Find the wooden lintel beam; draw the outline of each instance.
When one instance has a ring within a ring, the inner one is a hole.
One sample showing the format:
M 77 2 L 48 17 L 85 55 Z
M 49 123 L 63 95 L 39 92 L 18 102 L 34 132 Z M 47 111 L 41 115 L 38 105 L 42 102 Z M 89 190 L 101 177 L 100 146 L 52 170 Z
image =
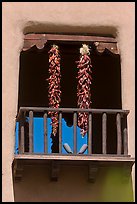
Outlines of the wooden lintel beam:
M 35 45 L 36 45 L 37 48 L 40 49 L 44 48 L 44 46 L 47 42 L 48 41 L 75 41 L 83 43 L 86 42 L 94 42 L 94 46 L 95 45 L 98 52 L 104 52 L 105 48 L 106 48 L 111 52 L 115 54 L 119 54 L 118 45 L 117 47 L 117 42 L 116 38 L 110 37 L 95 36 L 83 35 L 69 35 L 51 34 L 36 34 L 32 33 L 34 34 L 26 34 L 24 37 L 24 42 L 23 51 L 25 51 L 29 49 Z
M 50 40 L 65 41 L 88 41 L 97 42 L 95 41 L 100 42 L 111 42 L 115 43 L 117 42 L 115 38 L 113 37 L 105 37 L 84 35 L 68 35 L 52 34 L 27 34 L 24 36 L 24 40 L 42 40 L 40 39 L 46 40 Z

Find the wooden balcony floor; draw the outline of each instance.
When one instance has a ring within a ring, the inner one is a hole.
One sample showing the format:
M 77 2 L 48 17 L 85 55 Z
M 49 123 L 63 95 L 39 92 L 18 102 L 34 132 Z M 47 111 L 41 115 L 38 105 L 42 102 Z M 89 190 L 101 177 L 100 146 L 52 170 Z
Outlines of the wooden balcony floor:
M 88 181 L 94 183 L 96 179 L 98 170 L 103 167 L 108 167 L 112 166 L 117 167 L 121 166 L 123 168 L 128 170 L 128 174 L 131 174 L 133 164 L 134 164 L 135 160 L 133 157 L 121 155 L 120 156 L 112 155 L 83 155 L 73 154 L 74 155 L 66 154 L 65 155 L 56 153 L 48 154 L 34 154 L 30 153 L 32 154 L 19 154 L 14 156 L 13 167 L 13 173 L 15 182 L 19 182 L 22 178 L 24 166 L 37 165 L 49 165 L 51 169 L 51 173 L 50 177 L 51 181 L 57 181 L 58 179 L 60 169 L 61 165 L 82 166 L 87 166 L 88 170 Z
M 68 154 L 59 154 L 54 153 L 50 154 L 19 154 L 14 156 L 14 160 L 19 160 L 24 162 L 22 163 L 45 163 L 49 161 L 55 160 L 56 161 L 60 161 L 60 163 L 65 162 L 72 162 L 73 164 L 73 160 L 75 162 L 81 163 L 88 162 L 98 162 L 102 164 L 108 163 L 129 163 L 132 165 L 134 164 L 135 160 L 135 158 L 134 158 L 129 155 L 128 156 L 122 155 L 119 156 L 111 154 L 112 155 L 102 155 L 100 154 L 88 155 L 72 154 L 74 155 Z

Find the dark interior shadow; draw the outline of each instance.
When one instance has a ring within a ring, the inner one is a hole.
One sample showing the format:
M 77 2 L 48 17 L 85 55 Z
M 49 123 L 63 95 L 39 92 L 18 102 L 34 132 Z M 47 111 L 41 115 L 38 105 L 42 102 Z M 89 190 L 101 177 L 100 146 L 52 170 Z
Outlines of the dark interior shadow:
M 20 106 L 35 107 L 48 107 L 48 83 L 46 79 L 49 77 L 48 72 L 49 59 L 48 52 L 50 49 L 52 44 L 54 43 L 58 44 L 60 50 L 61 58 L 61 89 L 62 93 L 61 100 L 61 106 L 59 107 L 73 108 L 77 107 L 77 98 L 76 94 L 77 90 L 77 70 L 76 63 L 79 59 L 79 50 L 82 44 L 83 43 L 77 42 L 70 43 L 66 42 L 60 42 L 48 41 L 44 48 L 42 50 L 38 50 L 35 45 L 29 50 L 21 52 L 20 57 L 19 87 L 18 102 L 18 110 Z M 92 103 L 91 108 L 100 109 L 122 109 L 121 96 L 121 75 L 120 56 L 116 54 L 112 54 L 110 51 L 106 50 L 101 54 L 97 53 L 96 49 L 92 43 L 90 43 L 91 51 L 90 55 L 93 68 L 92 69 L 92 78 L 93 78 L 91 86 L 91 99 Z M 102 145 L 101 133 L 102 129 L 101 124 L 101 115 L 93 115 L 93 126 L 92 145 L 93 153 L 101 153 L 102 149 L 101 143 Z M 116 153 L 116 133 L 115 116 L 108 116 L 107 135 L 107 149 L 108 153 Z M 63 117 L 69 127 L 73 125 L 73 115 L 71 114 L 63 113 Z M 58 144 L 57 138 L 53 138 L 54 143 Z M 40 116 L 38 113 L 34 116 Z

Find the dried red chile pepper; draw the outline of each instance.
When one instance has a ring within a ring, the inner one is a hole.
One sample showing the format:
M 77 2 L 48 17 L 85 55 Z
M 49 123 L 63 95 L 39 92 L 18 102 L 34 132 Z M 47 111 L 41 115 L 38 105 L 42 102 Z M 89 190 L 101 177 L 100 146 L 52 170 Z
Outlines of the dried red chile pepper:
M 50 77 L 48 79 L 49 85 L 48 89 L 49 107 L 52 108 L 59 108 L 59 106 L 61 101 L 60 94 L 61 96 L 60 83 L 61 78 L 60 67 L 60 59 L 61 61 L 59 50 L 57 45 L 53 45 L 49 52 L 49 73 Z M 56 135 L 58 127 L 58 113 L 56 112 L 52 112 L 52 110 L 49 114 L 51 118 L 52 132 L 54 136 Z
M 81 55 L 80 58 L 81 59 L 77 62 L 77 68 L 79 69 L 77 79 L 78 79 L 77 92 L 78 102 L 77 100 L 78 106 L 79 108 L 86 109 L 90 108 L 91 100 L 91 92 L 90 87 L 92 78 L 91 75 L 92 71 L 91 70 L 92 65 L 91 64 L 91 60 L 89 56 L 87 56 L 91 53 L 89 53 L 89 49 L 87 45 L 83 44 L 83 46 L 80 50 Z M 88 113 L 78 113 L 78 125 L 81 129 L 81 133 L 82 137 L 84 137 L 88 130 Z

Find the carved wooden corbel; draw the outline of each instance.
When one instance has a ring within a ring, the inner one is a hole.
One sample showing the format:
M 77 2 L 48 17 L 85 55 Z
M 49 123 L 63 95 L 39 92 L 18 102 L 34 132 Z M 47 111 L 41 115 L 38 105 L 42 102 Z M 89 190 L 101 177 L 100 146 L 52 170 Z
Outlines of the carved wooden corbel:
M 53 161 L 51 163 L 51 173 L 50 177 L 51 181 L 58 181 L 59 171 L 60 170 L 59 165 L 57 162 Z
M 29 49 L 35 45 L 37 45 L 35 46 L 39 49 L 43 49 L 45 44 L 46 44 L 47 40 L 45 39 L 45 35 L 44 34 L 42 35 L 35 35 L 35 33 L 33 38 L 33 33 L 32 35 L 31 33 L 29 38 L 29 33 L 26 38 L 24 40 L 23 51 L 25 51 Z
M 94 42 L 95 47 L 96 45 L 96 49 L 99 53 L 103 53 L 105 50 L 106 49 L 107 49 L 114 54 L 119 54 L 119 51 L 117 43 L 113 42 Z
M 13 164 L 13 177 L 15 182 L 17 182 L 21 181 L 23 172 L 23 166 L 19 161 L 15 160 Z
M 48 40 L 64 41 L 81 41 L 81 43 L 84 41 L 90 42 L 94 42 L 94 44 L 96 47 L 98 52 L 104 52 L 105 48 L 109 50 L 110 51 L 115 54 L 119 54 L 119 52 L 117 42 L 115 38 L 111 37 L 107 37 L 91 36 L 86 36 L 68 35 L 46 34 L 42 34 L 30 33 L 32 34 L 27 34 L 24 36 L 24 40 L 23 51 L 25 51 L 29 49 L 35 45 L 36 45 L 37 48 L 40 49 L 44 48 L 44 46 Z
M 97 175 L 99 168 L 99 166 L 97 164 L 89 163 L 88 168 L 88 181 L 91 183 L 95 183 Z

